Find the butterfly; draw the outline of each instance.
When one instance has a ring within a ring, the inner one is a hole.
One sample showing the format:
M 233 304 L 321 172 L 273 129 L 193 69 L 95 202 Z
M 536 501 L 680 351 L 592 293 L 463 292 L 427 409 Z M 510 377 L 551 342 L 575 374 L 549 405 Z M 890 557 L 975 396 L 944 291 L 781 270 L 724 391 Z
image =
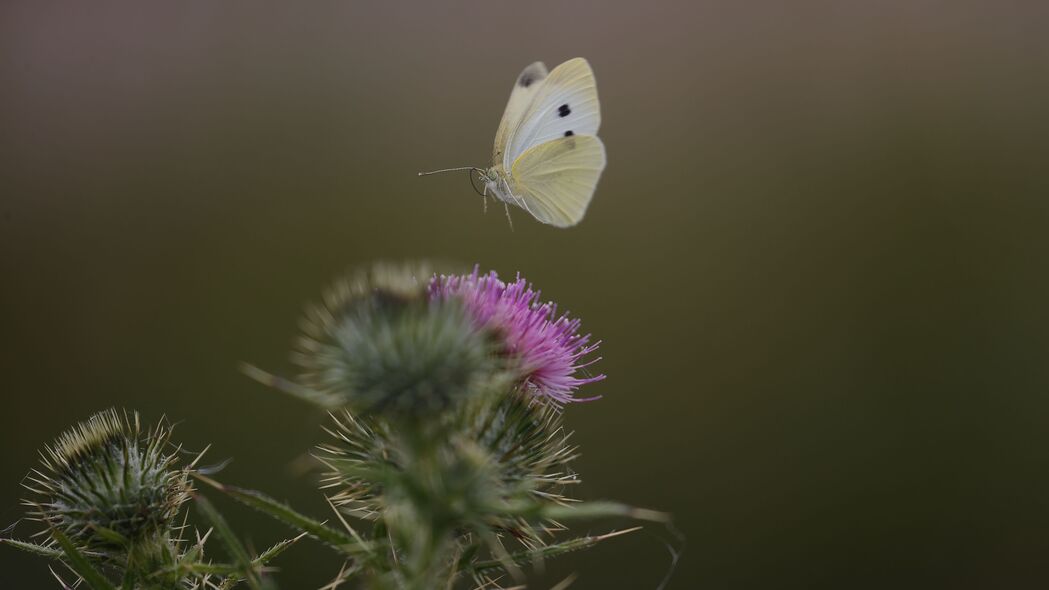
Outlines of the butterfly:
M 595 78 L 588 62 L 583 58 L 573 58 L 548 71 L 543 62 L 536 62 L 526 67 L 516 80 L 496 134 L 491 167 L 487 169 L 472 167 L 453 168 L 420 173 L 424 175 L 459 170 L 477 172 L 484 186 L 483 196 L 491 195 L 505 203 L 515 205 L 527 211 L 540 222 L 558 227 L 570 227 L 580 222 L 584 216 L 606 164 L 605 147 L 597 135 L 601 118 Z

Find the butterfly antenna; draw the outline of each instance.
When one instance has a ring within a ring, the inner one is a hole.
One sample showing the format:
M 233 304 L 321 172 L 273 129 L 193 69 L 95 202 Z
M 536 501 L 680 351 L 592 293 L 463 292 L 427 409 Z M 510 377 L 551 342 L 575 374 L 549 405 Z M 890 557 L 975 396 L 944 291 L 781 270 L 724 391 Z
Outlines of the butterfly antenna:
M 420 172 L 416 175 L 421 176 L 425 176 L 437 174 L 441 173 L 461 171 L 466 170 L 474 171 L 475 170 L 480 171 L 480 169 L 476 167 L 470 166 L 460 167 L 441 169 L 430 171 Z
M 418 176 L 425 176 L 448 172 L 453 172 L 466 170 L 468 173 L 471 185 L 475 192 L 484 198 L 485 213 L 487 208 L 487 201 L 486 197 L 487 187 L 485 188 L 485 192 L 480 191 L 474 182 L 473 172 L 477 172 L 481 178 L 487 179 L 488 178 L 484 170 L 480 168 L 471 166 L 465 167 L 457 167 L 417 173 Z

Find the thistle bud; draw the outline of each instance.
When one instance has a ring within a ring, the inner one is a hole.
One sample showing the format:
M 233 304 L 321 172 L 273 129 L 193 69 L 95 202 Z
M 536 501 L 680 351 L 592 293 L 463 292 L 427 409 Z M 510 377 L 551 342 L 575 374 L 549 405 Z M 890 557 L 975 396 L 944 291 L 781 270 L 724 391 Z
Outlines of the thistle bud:
M 143 432 L 138 414 L 109 409 L 94 415 L 65 432 L 41 452 L 42 466 L 29 476 L 26 487 L 38 497 L 24 501 L 32 510 L 31 517 L 64 534 L 85 549 L 107 553 L 113 550 L 125 550 L 143 540 L 166 534 L 190 491 L 189 470 L 175 467 L 177 453 L 169 448 L 170 429 L 162 424 Z
M 325 294 L 323 304 L 310 309 L 302 323 L 303 332 L 292 358 L 302 369 L 298 383 L 313 401 L 326 408 L 348 407 L 357 413 L 408 416 L 431 415 L 466 397 L 484 390 L 501 372 L 497 357 L 491 353 L 492 341 L 490 334 L 475 324 L 458 301 L 434 301 L 428 296 L 427 287 L 431 272 L 421 268 L 378 266 L 371 271 L 338 283 Z
M 494 528 L 512 532 L 516 538 L 540 543 L 537 532 L 516 516 L 503 514 L 500 507 L 534 502 L 563 501 L 561 494 L 565 485 L 579 482 L 569 464 L 577 455 L 561 422 L 561 412 L 551 404 L 538 403 L 516 394 L 476 398 L 455 412 L 443 415 L 446 438 L 435 440 L 422 453 L 403 437 L 403 433 L 382 420 L 354 417 L 349 411 L 334 415 L 334 426 L 328 429 L 335 439 L 319 447 L 318 458 L 328 466 L 324 488 L 333 490 L 331 498 L 346 514 L 367 520 L 402 512 L 398 508 L 409 496 L 411 504 L 426 506 L 433 517 L 467 532 L 474 523 L 484 523 Z

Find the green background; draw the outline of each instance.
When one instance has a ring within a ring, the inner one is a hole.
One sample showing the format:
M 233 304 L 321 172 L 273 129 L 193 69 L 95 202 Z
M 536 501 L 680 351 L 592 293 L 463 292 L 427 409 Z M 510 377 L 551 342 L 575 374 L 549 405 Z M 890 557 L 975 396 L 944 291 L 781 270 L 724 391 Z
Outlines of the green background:
M 327 508 L 294 462 L 322 437 L 318 413 L 241 377 L 235 366 L 244 359 L 283 372 L 299 312 L 333 277 L 372 261 L 426 258 L 479 264 L 509 277 L 520 271 L 601 339 L 607 381 L 589 388 L 604 399 L 567 410 L 581 448 L 582 498 L 607 497 L 672 512 L 688 544 L 670 588 L 1014 587 L 1049 584 L 1049 140 L 1049 4 L 1033 2 L 646 2 L 264 2 L 92 3 L 4 2 L 0 17 L 0 527 L 19 519 L 20 478 L 35 464 L 36 450 L 73 422 L 111 404 L 139 409 L 151 421 L 166 413 L 189 450 L 212 444 L 209 459 L 235 458 L 221 479 L 263 489 L 321 516 Z M 516 73 L 537 58 L 552 66 L 577 54 L 592 61 L 601 95 L 608 165 L 585 221 L 567 232 L 539 225 L 517 210 L 511 232 L 500 209 L 483 211 L 464 174 L 417 179 L 419 169 L 487 164 L 495 129 Z M 582 576 L 573 588 L 655 588 L 668 567 L 667 532 L 653 528 L 553 563 L 532 587 L 544 589 L 574 570 Z M 316 588 L 334 575 L 340 564 L 322 547 L 305 541 L 281 558 L 283 589 Z M 6 549 L 0 552 L 3 588 L 56 588 L 44 562 Z M 285 533 L 282 528 L 217 497 L 235 524 L 261 549 Z

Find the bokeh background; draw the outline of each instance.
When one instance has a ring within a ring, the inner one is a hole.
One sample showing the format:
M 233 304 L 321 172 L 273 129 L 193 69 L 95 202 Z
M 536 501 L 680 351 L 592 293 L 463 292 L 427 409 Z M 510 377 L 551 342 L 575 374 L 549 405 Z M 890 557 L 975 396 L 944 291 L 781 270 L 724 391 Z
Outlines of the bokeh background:
M 235 458 L 222 479 L 266 490 L 320 516 L 327 510 L 310 484 L 295 473 L 295 460 L 322 437 L 316 412 L 259 386 L 237 373 L 241 359 L 284 371 L 298 313 L 334 276 L 377 259 L 429 258 L 479 264 L 511 276 L 520 270 L 603 340 L 601 401 L 569 408 L 586 498 L 608 497 L 672 512 L 688 543 L 670 588 L 1029 587 L 1049 583 L 1049 118 L 1049 5 L 1044 3 L 919 1 L 798 3 L 709 1 L 545 2 L 356 2 L 2 3 L 0 11 L 0 511 L 5 526 L 19 518 L 20 479 L 35 464 L 37 448 L 92 411 L 118 404 L 179 422 L 177 437 L 193 450 L 212 444 L 211 459 Z M 494 132 L 516 73 L 534 59 L 553 65 L 578 54 L 591 60 L 599 83 L 609 164 L 585 222 L 568 232 L 541 226 L 517 210 L 512 232 L 499 208 L 486 214 L 463 174 L 419 179 L 419 169 L 488 163 Z M 657 527 L 550 564 L 532 587 L 545 589 L 572 571 L 581 574 L 575 588 L 655 588 L 668 568 L 667 533 Z M 323 547 L 304 541 L 281 559 L 283 588 L 317 588 L 339 567 Z M 4 549 L 0 561 L 3 588 L 56 588 L 44 562 Z M 258 547 L 286 532 L 251 512 L 217 499 Z

